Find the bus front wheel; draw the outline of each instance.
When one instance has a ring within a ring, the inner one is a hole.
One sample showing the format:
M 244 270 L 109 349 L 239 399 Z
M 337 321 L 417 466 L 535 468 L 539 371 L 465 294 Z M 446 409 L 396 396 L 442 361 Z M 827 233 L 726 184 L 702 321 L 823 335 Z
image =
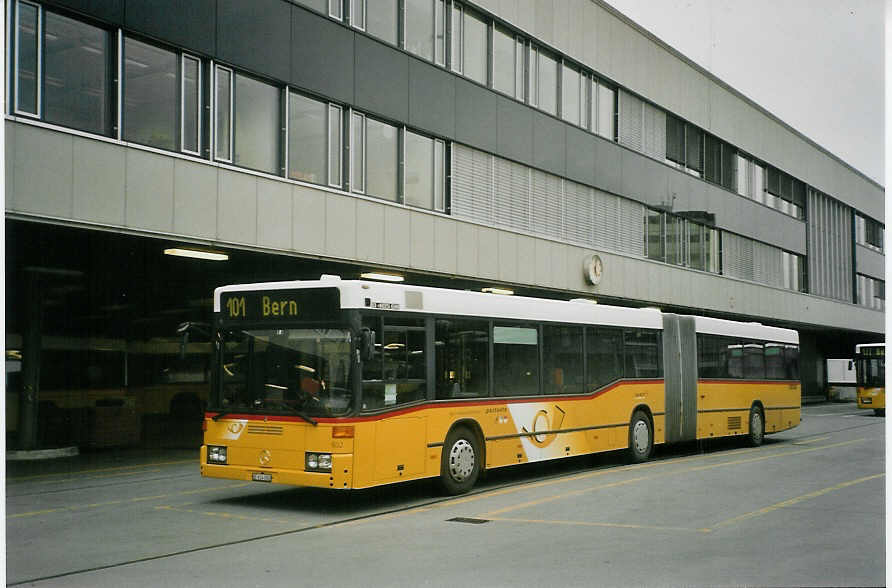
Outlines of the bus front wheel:
M 633 415 L 630 423 L 629 432 L 629 451 L 631 459 L 633 463 L 640 463 L 645 461 L 650 457 L 653 447 L 653 432 L 650 420 L 644 412 L 640 410 L 636 410 Z
M 762 445 L 764 438 L 764 419 L 763 414 L 760 408 L 756 406 L 752 406 L 750 411 L 749 420 L 749 432 L 748 439 L 750 446 L 757 447 Z
M 466 427 L 456 427 L 448 435 L 444 444 L 442 453 L 440 482 L 445 492 L 452 495 L 466 493 L 473 487 L 479 475 L 481 467 L 480 460 L 482 456 L 477 436 Z

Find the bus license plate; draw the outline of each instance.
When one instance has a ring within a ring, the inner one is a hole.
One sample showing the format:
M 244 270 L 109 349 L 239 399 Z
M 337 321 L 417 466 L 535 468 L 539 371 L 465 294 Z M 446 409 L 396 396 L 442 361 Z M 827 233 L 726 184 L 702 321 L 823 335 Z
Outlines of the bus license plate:
M 252 475 L 252 480 L 260 482 L 271 482 L 273 476 L 269 473 L 261 472 L 253 472 Z

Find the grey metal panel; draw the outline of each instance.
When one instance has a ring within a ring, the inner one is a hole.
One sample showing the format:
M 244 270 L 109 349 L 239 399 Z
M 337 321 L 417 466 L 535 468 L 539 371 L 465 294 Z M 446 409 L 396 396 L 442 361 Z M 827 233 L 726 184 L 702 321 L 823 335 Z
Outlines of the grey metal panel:
M 216 22 L 217 0 L 191 0 L 187 2 L 180 0 L 157 0 L 150 2 L 143 0 L 125 0 L 124 23 L 125 27 L 205 55 L 213 55 L 216 48 Z
M 229 170 L 221 169 L 219 173 L 218 228 L 218 239 L 232 243 L 257 244 L 257 177 Z
M 295 7 L 292 11 L 291 26 L 291 47 L 290 82 L 298 87 L 320 93 L 337 101 L 351 103 L 354 97 L 354 52 L 355 32 L 313 12 Z
M 408 103 L 409 95 L 409 56 L 385 44 L 357 34 L 355 38 L 354 69 L 355 82 L 354 103 L 357 107 L 399 121 L 408 120 L 409 107 Z
M 589 185 L 593 185 L 595 181 L 595 138 L 587 132 L 569 125 L 566 129 L 566 175 L 568 179 L 583 182 Z
M 257 217 L 258 229 L 257 244 L 264 247 L 283 250 L 290 250 L 292 245 L 292 231 L 291 223 L 293 202 L 290 186 L 283 182 L 261 178 L 257 179 Z
M 507 97 L 499 96 L 497 100 L 497 118 L 498 152 L 501 155 L 528 165 L 533 165 L 533 110 Z
M 622 189 L 619 193 L 654 206 L 663 203 L 666 199 L 668 187 L 668 175 L 671 171 L 664 165 L 639 153 L 623 149 L 621 156 Z
M 537 167 L 561 176 L 566 174 L 566 156 L 565 152 L 567 124 L 539 112 L 533 112 L 533 165 Z
M 85 14 L 102 21 L 119 25 L 124 21 L 124 0 L 43 0 L 46 4 L 62 7 Z
M 307 253 L 322 254 L 325 241 L 326 221 L 325 193 L 319 190 L 298 185 L 292 187 L 293 207 L 292 228 L 293 234 L 292 239 L 294 251 L 301 253 Z
M 325 248 L 326 254 L 335 257 L 350 259 L 356 257 L 356 199 L 338 194 L 325 193 L 326 207 L 326 231 Z
M 864 246 L 858 245 L 855 252 L 856 260 L 856 268 L 857 272 L 871 277 L 885 281 L 885 256 L 882 254 Z
M 456 273 L 457 265 L 457 251 L 458 247 L 457 228 L 458 223 L 448 219 L 437 217 L 435 220 L 434 235 L 435 261 L 435 269 L 443 273 L 452 274 Z
M 469 145 L 483 149 L 492 153 L 497 151 L 497 94 L 462 78 L 455 78 L 455 139 Z
M 593 183 L 595 187 L 615 193 L 619 193 L 623 190 L 622 181 L 622 154 L 625 150 L 611 141 L 595 136 L 593 145 L 595 149 L 594 172 L 595 179 Z
M 171 232 L 173 225 L 173 159 L 162 155 L 138 150 L 128 150 L 126 154 L 126 213 L 125 224 L 129 227 L 156 231 Z
M 73 137 L 73 217 L 85 221 L 120 226 L 124 224 L 125 205 L 124 196 L 125 179 L 124 152 L 118 146 L 85 138 Z
M 175 233 L 209 239 L 214 239 L 217 235 L 218 180 L 218 170 L 214 167 L 199 163 L 179 159 L 174 161 L 174 221 L 173 229 Z M 287 207 L 288 214 L 284 220 L 290 228 L 291 214 L 290 197 Z M 289 233 L 288 243 L 290 249 L 291 241 Z
M 456 77 L 440 68 L 414 58 L 409 58 L 409 125 L 449 138 L 455 137 L 455 85 Z
M 384 205 L 363 200 L 358 200 L 356 204 L 356 249 L 357 259 L 381 263 L 384 259 Z
M 291 18 L 292 10 L 300 10 L 280 0 L 255 0 L 251 2 L 244 2 L 240 0 L 218 0 L 217 9 L 217 23 L 216 56 L 223 61 L 278 80 L 287 80 L 291 72 L 290 62 L 291 54 Z
M 73 137 L 41 128 L 25 125 L 17 125 L 15 132 L 15 149 L 8 154 L 12 156 L 13 166 L 14 194 L 11 199 L 12 207 L 16 211 L 60 217 L 70 217 L 72 213 L 73 149 Z
M 434 217 L 428 214 L 417 212 L 412 212 L 410 221 L 411 227 L 411 244 L 410 248 L 411 256 L 411 267 L 419 269 L 429 270 L 433 270 L 435 266 L 435 234 Z
M 808 233 L 809 245 L 808 252 L 809 288 L 810 292 L 823 296 L 849 301 L 853 300 L 852 281 L 852 244 L 853 240 L 850 208 L 810 188 L 808 192 L 809 229 Z
M 517 234 L 500 231 L 498 237 L 498 279 L 504 282 L 513 283 L 517 282 L 518 272 Z

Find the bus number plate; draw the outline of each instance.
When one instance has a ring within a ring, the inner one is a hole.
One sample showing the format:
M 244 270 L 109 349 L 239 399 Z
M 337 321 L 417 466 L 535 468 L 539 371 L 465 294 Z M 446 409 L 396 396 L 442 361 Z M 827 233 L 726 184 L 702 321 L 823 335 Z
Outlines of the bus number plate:
M 270 473 L 260 472 L 252 472 L 252 480 L 260 482 L 272 482 L 272 476 Z

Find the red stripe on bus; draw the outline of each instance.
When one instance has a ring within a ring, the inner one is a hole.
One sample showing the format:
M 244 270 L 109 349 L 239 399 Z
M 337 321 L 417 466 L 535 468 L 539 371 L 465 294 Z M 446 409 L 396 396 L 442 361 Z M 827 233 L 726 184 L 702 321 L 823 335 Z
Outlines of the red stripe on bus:
M 506 399 L 498 399 L 487 397 L 487 400 L 453 402 L 446 400 L 410 406 L 403 409 L 366 416 L 337 418 L 327 417 L 311 417 L 321 423 L 350 423 L 375 421 L 429 409 L 436 406 L 463 407 L 509 404 L 579 400 L 589 400 L 602 395 L 622 385 L 657 384 L 663 384 L 665 380 L 659 379 L 651 380 L 621 380 L 588 395 L 538 395 L 524 398 Z M 307 422 L 302 418 L 297 416 L 226 413 L 224 418 L 255 421 Z M 205 418 L 211 418 L 221 413 L 217 412 L 206 412 Z

